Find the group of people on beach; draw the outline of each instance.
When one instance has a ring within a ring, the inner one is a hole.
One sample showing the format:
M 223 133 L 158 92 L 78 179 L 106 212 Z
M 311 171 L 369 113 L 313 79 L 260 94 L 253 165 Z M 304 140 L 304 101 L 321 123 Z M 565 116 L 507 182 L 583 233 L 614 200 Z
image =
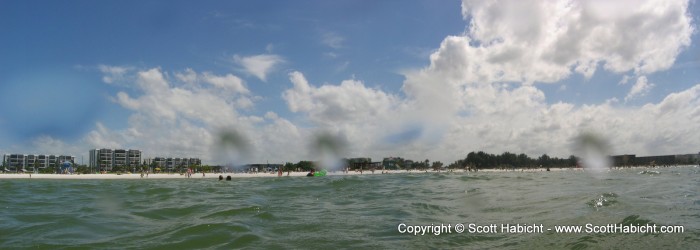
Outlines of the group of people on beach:
M 148 179 L 149 172 L 151 171 L 145 170 L 142 168 L 141 167 L 140 176 L 142 178 L 144 177 L 144 173 Z

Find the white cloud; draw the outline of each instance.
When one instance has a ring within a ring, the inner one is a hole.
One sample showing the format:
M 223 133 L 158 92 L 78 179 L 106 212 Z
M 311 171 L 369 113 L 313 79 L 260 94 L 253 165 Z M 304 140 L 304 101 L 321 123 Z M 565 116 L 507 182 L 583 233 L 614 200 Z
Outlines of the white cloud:
M 221 90 L 226 91 L 233 92 L 231 93 L 249 94 L 250 92 L 246 87 L 243 80 L 237 76 L 232 74 L 220 75 L 216 75 L 210 72 L 204 72 L 200 74 L 189 68 L 188 68 L 183 72 L 177 72 L 174 74 L 176 79 L 188 85 L 191 85 L 190 88 L 195 88 L 193 87 L 202 88 L 197 84 L 204 83 L 210 84 L 213 86 Z
M 165 79 L 165 77 L 162 72 L 159 68 L 155 68 L 145 71 L 141 71 L 137 73 L 137 78 L 136 82 L 141 89 L 147 92 L 152 93 L 156 93 L 165 91 L 169 89 L 169 83 Z
M 688 46 L 692 29 L 687 12 L 687 3 L 671 2 L 660 4 L 652 11 L 653 2 L 629 5 L 624 8 L 605 9 L 615 13 L 603 15 L 597 12 L 598 2 L 565 2 L 551 3 L 519 1 L 500 3 L 463 1 L 464 14 L 471 22 L 467 35 L 446 37 L 438 50 L 432 54 L 430 66 L 419 70 L 408 71 L 402 90 L 406 93 L 408 109 L 427 118 L 422 124 L 427 128 L 448 124 L 440 145 L 424 153 L 444 159 L 454 159 L 472 150 L 525 152 L 533 155 L 545 153 L 564 156 L 570 153 L 570 140 L 583 131 L 596 131 L 609 139 L 620 153 L 669 153 L 686 152 L 679 147 L 661 143 L 679 139 L 685 145 L 700 146 L 696 139 L 680 138 L 693 127 L 683 120 L 691 118 L 688 114 L 699 113 L 696 95 L 685 92 L 697 93 L 697 86 L 680 94 L 672 94 L 660 104 L 648 104 L 638 109 L 615 106 L 615 101 L 594 105 L 578 106 L 566 103 L 547 104 L 544 93 L 529 83 L 536 82 L 555 82 L 568 77 L 575 72 L 591 78 L 598 64 L 615 74 L 632 70 L 636 74 L 660 71 L 670 67 L 681 49 Z M 654 86 L 642 75 L 633 87 L 628 98 L 642 95 Z M 685 113 L 666 111 L 668 120 L 659 122 L 653 114 L 660 109 L 669 110 L 684 110 Z M 669 127 L 680 126 L 679 132 L 668 129 L 662 132 L 657 131 L 662 122 Z M 500 83 L 505 81 L 522 82 L 525 86 L 511 87 Z M 686 102 L 676 103 L 667 99 L 681 95 Z M 666 25 L 674 26 L 661 32 L 648 26 L 660 27 Z M 618 39 L 614 34 L 623 33 L 624 45 Z M 641 22 L 643 27 L 635 26 Z
M 311 86 L 305 78 L 302 73 L 295 71 L 289 74 L 290 80 L 294 85 L 294 88 L 287 90 L 282 94 L 292 112 L 304 112 L 308 113 L 311 119 L 316 122 L 326 124 L 333 124 L 351 122 L 365 122 L 392 109 L 397 103 L 397 98 L 380 90 L 365 87 L 362 82 L 355 80 L 343 80 L 340 85 L 324 85 L 320 87 Z
M 404 122 L 411 122 L 414 116 L 407 114 L 399 97 L 387 93 L 379 89 L 367 87 L 363 82 L 353 79 L 345 80 L 337 85 L 325 84 L 318 87 L 310 84 L 301 72 L 294 71 L 288 75 L 294 87 L 285 91 L 282 96 L 291 111 L 303 115 L 305 121 L 311 122 L 311 127 L 306 130 L 306 134 L 330 134 L 348 141 L 349 148 L 347 157 L 355 157 L 371 155 L 377 157 L 401 150 L 401 147 L 392 148 L 387 146 L 383 138 L 395 133 L 397 129 L 402 129 Z
M 269 111 L 267 113 L 266 111 L 265 118 L 268 119 L 274 120 L 280 117 L 274 112 L 270 111 Z
M 120 136 L 116 134 L 108 129 L 101 123 L 97 121 L 96 125 L 96 129 L 90 132 L 83 138 L 88 144 L 92 148 L 122 148 L 122 144 L 119 143 L 119 141 L 124 141 L 119 138 Z
M 248 109 L 252 107 L 253 107 L 254 103 L 253 102 L 250 98 L 245 97 L 241 97 L 237 99 L 236 102 L 237 107 L 244 109 Z
M 198 80 L 198 76 L 196 72 L 192 69 L 191 68 L 187 68 L 184 72 L 179 72 L 175 73 L 176 78 L 182 82 L 189 84 L 196 84 Z
M 336 33 L 332 32 L 327 32 L 323 34 L 321 38 L 321 43 L 331 48 L 336 49 L 342 48 L 345 40 L 345 38 Z
M 693 31 L 685 2 L 658 2 L 605 6 L 605 2 L 555 2 L 516 1 L 501 3 L 463 1 L 464 15 L 471 23 L 466 35 L 446 37 L 438 49 L 430 57 L 430 65 L 423 69 L 407 71 L 402 89 L 407 98 L 401 99 L 377 90 L 381 95 L 390 96 L 390 105 L 372 105 L 360 107 L 344 102 L 343 92 L 361 102 L 366 98 L 360 94 L 349 94 L 348 86 L 326 85 L 316 87 L 309 84 L 300 72 L 289 74 L 294 87 L 283 94 L 291 111 L 307 114 L 316 126 L 334 128 L 346 134 L 357 153 L 376 157 L 398 152 L 409 157 L 434 157 L 440 159 L 454 160 L 473 150 L 525 152 L 534 155 L 545 153 L 566 157 L 571 151 L 571 139 L 586 131 L 598 132 L 610 140 L 623 153 L 673 153 L 672 147 L 658 143 L 683 136 L 670 130 L 660 137 L 655 117 L 649 115 L 650 110 L 674 106 L 667 100 L 658 104 L 649 104 L 637 109 L 617 106 L 615 99 L 596 105 L 579 106 L 563 102 L 547 105 L 545 94 L 531 83 L 538 82 L 557 82 L 575 73 L 591 78 L 599 66 L 614 73 L 631 72 L 637 75 L 665 70 L 671 66 L 679 52 L 690 44 L 689 36 Z M 653 86 L 643 76 L 638 78 L 633 96 L 643 94 Z M 699 113 L 690 103 L 697 102 L 697 98 L 688 98 L 676 108 L 691 113 Z M 693 125 L 682 122 L 688 115 L 680 115 L 664 122 L 682 123 L 680 131 L 688 131 Z M 378 141 L 388 136 L 392 142 L 396 138 L 404 138 L 386 148 Z M 685 145 L 698 145 L 698 140 L 683 139 Z M 509 87 L 501 82 L 525 83 Z
M 619 83 L 618 81 L 618 85 L 624 85 L 628 83 L 630 78 L 631 78 L 630 76 L 626 75 L 624 75 L 622 79 L 621 79 Z
M 644 76 L 640 76 L 637 80 L 635 84 L 633 85 L 628 94 L 625 98 L 625 101 L 627 101 L 634 98 L 646 95 L 654 86 L 654 84 L 648 82 L 647 78 Z
M 461 69 L 463 73 L 453 72 L 468 82 L 514 81 L 519 82 L 554 82 L 567 77 L 574 71 L 589 78 L 593 75 L 599 65 L 612 72 L 620 73 L 632 70 L 638 74 L 646 74 L 667 69 L 672 65 L 679 52 L 690 44 L 690 37 L 693 31 L 691 16 L 687 13 L 688 1 L 647 1 L 630 3 L 624 2 L 608 3 L 604 1 L 561 1 L 557 2 L 539 1 L 513 1 L 501 3 L 465 0 L 462 4 L 464 18 L 471 20 L 468 32 L 465 36 L 446 38 L 439 51 L 431 56 L 432 61 L 449 63 L 451 67 Z M 448 66 L 435 65 L 442 69 Z
M 84 152 L 77 147 L 78 146 L 68 144 L 59 139 L 44 135 L 36 138 L 32 141 L 32 146 L 37 154 L 69 155 L 76 156 L 79 164 L 80 157 Z
M 246 136 L 257 153 L 253 161 L 292 161 L 315 158 L 306 150 L 314 134 L 327 133 L 348 140 L 348 157 L 368 156 L 374 159 L 390 156 L 437 160 L 449 163 L 474 150 L 523 152 L 535 156 L 543 153 L 565 157 L 571 154 L 572 139 L 583 132 L 594 131 L 611 142 L 614 154 L 624 153 L 649 154 L 682 153 L 700 146 L 700 133 L 695 132 L 700 121 L 700 85 L 668 95 L 660 102 L 628 108 L 613 98 L 602 103 L 578 105 L 564 102 L 548 103 L 546 94 L 534 83 L 557 82 L 574 74 L 592 77 L 599 67 L 616 74 L 624 74 L 621 85 L 634 76 L 637 80 L 625 100 L 645 95 L 653 86 L 644 75 L 669 69 L 680 51 L 689 45 L 692 30 L 686 2 L 677 1 L 620 3 L 567 1 L 563 2 L 516 1 L 499 3 L 463 1 L 463 15 L 470 23 L 467 34 L 446 37 L 430 58 L 428 67 L 406 71 L 401 96 L 367 86 L 363 81 L 351 79 L 332 84 L 311 84 L 300 71 L 289 72 L 290 87 L 281 94 L 288 107 L 298 117 L 288 120 L 271 111 L 262 116 L 246 115 L 240 111 L 256 107 L 253 94 L 245 91 L 243 83 L 225 75 L 215 78 L 227 83 L 214 84 L 205 80 L 205 75 L 187 69 L 171 78 L 159 68 L 137 72 L 134 77 L 139 94 L 118 93 L 115 101 L 132 112 L 127 130 L 112 131 L 100 125 L 86 137 L 93 145 L 136 146 L 154 154 L 200 154 L 207 160 L 208 149 L 216 140 L 216 129 L 232 127 Z M 234 58 L 250 73 L 263 80 L 282 59 L 272 55 Z M 222 85 L 234 91 L 233 96 L 220 91 Z
M 327 52 L 322 54 L 324 55 L 324 56 L 328 58 L 337 58 L 338 56 L 339 55 L 333 52 Z
M 277 65 L 284 62 L 284 59 L 280 56 L 272 54 L 263 54 L 246 57 L 244 57 L 237 55 L 234 56 L 234 61 L 238 64 L 242 66 L 247 72 L 255 76 L 261 80 L 265 82 L 267 76 L 275 67 Z
M 238 78 L 229 73 L 221 76 L 206 72 L 198 73 L 190 69 L 174 74 L 173 79 L 159 68 L 135 72 L 133 77 L 136 88 L 135 96 L 122 92 L 116 93 L 115 102 L 133 112 L 128 118 L 128 128 L 113 130 L 101 123 L 97 123 L 95 128 L 83 138 L 84 143 L 93 147 L 121 148 L 125 147 L 143 150 L 145 157 L 164 156 L 201 157 L 208 165 L 221 163 L 211 149 L 217 141 L 218 131 L 225 129 L 235 129 L 251 140 L 253 148 L 251 154 L 266 158 L 251 157 L 250 161 L 259 162 L 266 159 L 272 162 L 295 159 L 306 154 L 301 150 L 292 150 L 281 148 L 287 146 L 293 149 L 303 133 L 298 131 L 292 123 L 283 118 L 268 115 L 266 120 L 260 117 L 242 115 L 239 111 L 253 108 L 258 97 L 250 97 L 248 90 L 244 88 Z M 259 154 L 259 151 L 268 150 L 267 154 Z
M 118 66 L 102 65 L 98 65 L 98 68 L 101 73 L 103 73 L 102 81 L 109 84 L 114 84 L 125 80 L 125 75 L 133 68 L 127 67 Z
M 249 90 L 243 85 L 243 81 L 235 75 L 229 74 L 222 76 L 217 76 L 210 73 L 205 72 L 202 77 L 204 81 L 213 85 L 219 88 L 230 90 L 238 93 L 247 94 L 249 93 Z

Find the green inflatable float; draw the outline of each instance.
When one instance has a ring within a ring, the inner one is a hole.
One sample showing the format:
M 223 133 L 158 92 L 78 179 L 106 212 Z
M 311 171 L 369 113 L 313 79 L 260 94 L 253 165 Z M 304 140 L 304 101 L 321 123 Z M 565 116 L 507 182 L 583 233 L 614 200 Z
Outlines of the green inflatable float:
M 327 172 L 324 168 L 323 170 L 315 172 L 314 175 L 315 176 L 326 176 Z

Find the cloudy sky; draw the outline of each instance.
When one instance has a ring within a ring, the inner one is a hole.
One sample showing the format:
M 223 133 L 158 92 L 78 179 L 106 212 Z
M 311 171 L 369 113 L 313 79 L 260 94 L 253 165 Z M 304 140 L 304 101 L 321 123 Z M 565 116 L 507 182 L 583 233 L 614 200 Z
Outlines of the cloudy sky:
M 697 25 L 700 12 L 695 1 L 396 1 L 70 1 L 1 1 L 0 18 L 0 153 L 65 154 L 87 157 L 89 148 L 140 148 L 146 156 L 200 157 L 208 165 L 223 161 L 215 149 L 223 137 L 233 134 L 238 141 L 225 147 L 223 154 L 238 155 L 237 161 L 278 163 L 318 158 L 316 146 L 322 137 L 338 143 L 342 156 L 374 158 L 392 156 L 453 162 L 471 151 L 509 152 L 566 157 L 571 154 L 574 138 L 583 133 L 595 133 L 609 142 L 612 154 L 630 153 L 644 155 L 700 152 L 700 52 Z

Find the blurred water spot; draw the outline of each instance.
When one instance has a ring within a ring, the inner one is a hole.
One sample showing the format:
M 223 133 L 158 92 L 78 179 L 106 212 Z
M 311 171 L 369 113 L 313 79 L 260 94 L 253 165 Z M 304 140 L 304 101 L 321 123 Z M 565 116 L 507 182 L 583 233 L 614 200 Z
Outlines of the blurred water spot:
M 228 128 L 220 130 L 216 133 L 214 149 L 216 159 L 230 170 L 237 168 L 241 168 L 249 159 L 251 152 L 251 147 L 248 138 L 243 134 L 232 128 Z
M 580 163 L 583 168 L 594 174 L 598 175 L 610 169 L 611 163 L 609 154 L 610 150 L 609 143 L 603 137 L 593 133 L 583 133 L 575 139 L 574 148 L 575 153 L 580 159 Z
M 104 215 L 111 216 L 115 216 L 120 215 L 123 210 L 124 210 L 124 206 L 123 202 L 120 198 L 113 195 L 109 193 L 102 193 L 98 195 L 95 201 L 95 205 L 98 210 Z
M 21 73 L 0 79 L 0 92 L 2 96 L 0 100 L 0 116 L 3 117 L 1 126 L 11 132 L 10 135 L 22 138 L 31 138 L 42 135 L 47 135 L 59 138 L 65 138 L 82 134 L 89 126 L 94 125 L 90 121 L 96 117 L 103 105 L 102 98 L 99 89 L 100 83 L 92 81 L 70 69 L 35 70 L 30 73 Z
M 316 135 L 312 144 L 311 145 L 311 155 L 318 157 L 320 168 L 328 169 L 332 171 L 339 170 L 343 167 L 342 157 L 345 155 L 348 143 L 346 138 L 338 135 L 333 135 L 329 133 L 321 133 Z

